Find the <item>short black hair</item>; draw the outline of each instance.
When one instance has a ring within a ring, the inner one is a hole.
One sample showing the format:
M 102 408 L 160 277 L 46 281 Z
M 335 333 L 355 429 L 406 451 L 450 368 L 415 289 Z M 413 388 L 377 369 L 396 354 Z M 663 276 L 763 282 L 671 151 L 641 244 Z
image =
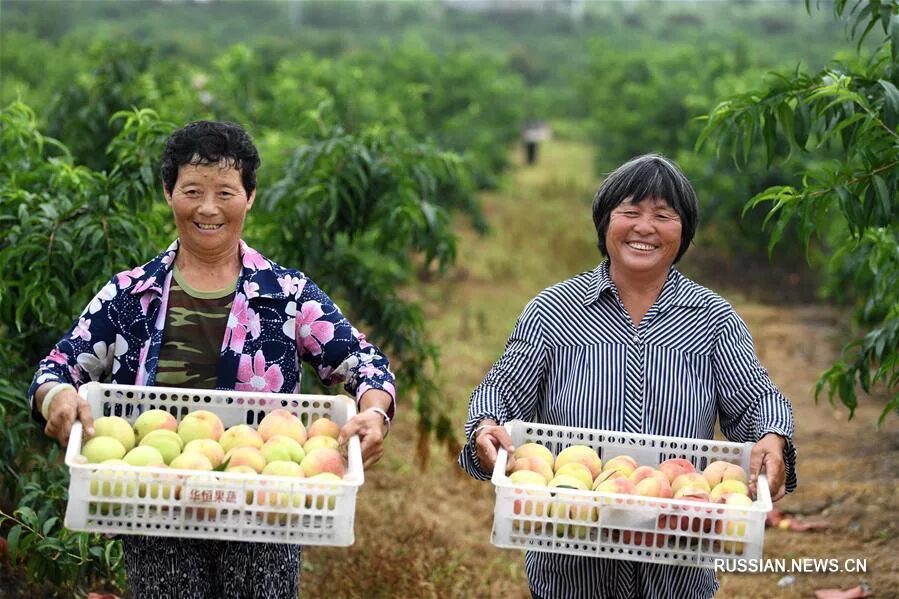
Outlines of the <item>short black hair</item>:
M 197 165 L 213 165 L 223 163 L 240 171 L 243 185 L 248 196 L 256 187 L 256 171 L 261 163 L 257 149 L 248 133 L 239 125 L 229 122 L 197 121 L 188 124 L 172 133 L 168 139 L 162 157 L 161 174 L 165 191 L 171 195 L 178 177 L 179 169 L 186 164 Z
M 595 195 L 592 206 L 593 219 L 598 238 L 598 246 L 603 255 L 608 256 L 605 240 L 611 212 L 624 201 L 630 199 L 635 205 L 648 198 L 658 198 L 664 200 L 679 215 L 682 225 L 681 242 L 675 262 L 679 261 L 686 251 L 695 234 L 699 219 L 699 207 L 695 192 L 690 182 L 679 168 L 670 160 L 658 154 L 646 154 L 632 159 L 617 168 L 603 181 Z

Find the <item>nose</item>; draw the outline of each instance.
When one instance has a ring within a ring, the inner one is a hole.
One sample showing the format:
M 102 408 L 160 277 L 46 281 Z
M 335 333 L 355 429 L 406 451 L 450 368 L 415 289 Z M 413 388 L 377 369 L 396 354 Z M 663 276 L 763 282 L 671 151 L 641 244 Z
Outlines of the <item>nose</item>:
M 203 194 L 202 199 L 197 209 L 198 213 L 205 215 L 211 215 L 217 213 L 217 207 L 215 199 L 215 193 L 212 191 Z
M 651 214 L 641 214 L 634 222 L 634 230 L 641 233 L 651 233 L 655 231 L 655 223 Z

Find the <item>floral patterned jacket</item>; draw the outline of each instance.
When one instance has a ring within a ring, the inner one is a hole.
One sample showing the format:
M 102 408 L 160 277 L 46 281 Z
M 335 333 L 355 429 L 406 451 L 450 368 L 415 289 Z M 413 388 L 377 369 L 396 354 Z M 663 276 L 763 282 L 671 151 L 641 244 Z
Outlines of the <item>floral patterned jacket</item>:
M 344 382 L 346 390 L 358 399 L 369 389 L 382 389 L 395 398 L 395 380 L 385 356 L 349 323 L 329 297 L 302 273 L 272 262 L 240 240 L 242 266 L 221 349 L 217 373 L 217 388 L 227 390 L 290 393 L 298 391 L 302 371 L 299 359 L 309 362 L 325 384 Z M 173 274 L 173 263 L 180 244 L 177 239 L 161 254 L 144 265 L 115 275 L 93 298 L 70 329 L 40 363 L 28 393 L 31 403 L 38 386 L 49 381 L 67 382 L 78 386 L 84 382 L 110 380 L 116 384 L 154 385 L 157 363 L 163 338 L 168 296 Z M 395 400 L 388 412 L 395 410 Z

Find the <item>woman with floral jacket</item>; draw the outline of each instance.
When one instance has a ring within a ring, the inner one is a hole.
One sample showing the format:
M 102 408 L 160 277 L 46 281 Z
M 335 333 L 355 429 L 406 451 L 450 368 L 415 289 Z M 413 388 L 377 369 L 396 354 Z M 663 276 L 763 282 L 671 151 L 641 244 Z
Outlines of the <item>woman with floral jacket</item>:
M 88 436 L 93 433 L 90 409 L 75 389 L 87 381 L 264 392 L 293 393 L 299 389 L 302 359 L 310 364 L 325 384 L 342 383 L 357 400 L 360 412 L 341 429 L 341 442 L 356 434 L 360 435 L 364 466 L 370 466 L 383 455 L 383 438 L 395 408 L 394 379 L 385 356 L 349 323 L 329 297 L 301 272 L 277 265 L 240 240 L 245 219 L 255 200 L 258 153 L 247 132 L 233 123 L 194 122 L 171 134 L 162 157 L 162 177 L 166 201 L 171 205 L 179 237 L 166 251 L 144 265 L 114 275 L 86 307 L 71 328 L 41 362 L 28 393 L 35 416 L 46 423 L 45 432 L 65 445 L 75 418 L 81 420 Z M 299 589 L 299 546 L 126 535 L 124 542 L 129 584 L 135 597 L 258 597 L 295 599 Z

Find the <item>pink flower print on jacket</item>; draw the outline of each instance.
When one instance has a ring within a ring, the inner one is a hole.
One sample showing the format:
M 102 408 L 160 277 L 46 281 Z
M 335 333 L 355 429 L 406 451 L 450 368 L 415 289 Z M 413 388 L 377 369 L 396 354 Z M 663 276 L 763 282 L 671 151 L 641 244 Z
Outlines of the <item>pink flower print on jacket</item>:
M 46 358 L 58 364 L 67 364 L 68 360 L 68 356 L 54 347 Z
M 235 385 L 236 391 L 271 392 L 277 392 L 282 386 L 284 379 L 279 365 L 275 364 L 266 369 L 265 357 L 260 349 L 252 358 L 248 355 L 241 355 L 237 375 L 238 381 Z
M 242 243 L 243 247 L 242 263 L 245 268 L 251 268 L 257 270 L 266 270 L 271 268 L 269 262 L 258 252 Z
M 237 292 L 228 319 L 223 347 L 227 347 L 236 353 L 242 353 L 248 331 L 252 339 L 256 339 L 261 333 L 261 325 L 259 317 L 249 306 L 246 296 Z
M 310 300 L 303 303 L 296 317 L 296 339 L 311 355 L 318 355 L 322 353 L 322 347 L 334 338 L 334 324 L 326 320 L 319 320 L 324 314 L 321 303 Z
M 303 290 L 305 287 L 305 280 L 291 275 L 287 275 L 283 277 L 278 277 L 277 280 L 285 296 L 292 296 L 297 298 L 301 295 Z
M 90 331 L 91 319 L 79 318 L 79 321 L 72 331 L 71 335 L 71 339 L 80 338 L 85 341 L 91 341 L 91 333 Z
M 125 271 L 121 272 L 116 275 L 118 287 L 123 290 L 132 283 L 132 279 L 138 278 L 144 275 L 146 270 L 139 266 L 129 271 Z
M 253 299 L 259 296 L 259 287 L 258 283 L 249 281 L 244 281 L 243 286 L 243 291 L 247 299 Z

